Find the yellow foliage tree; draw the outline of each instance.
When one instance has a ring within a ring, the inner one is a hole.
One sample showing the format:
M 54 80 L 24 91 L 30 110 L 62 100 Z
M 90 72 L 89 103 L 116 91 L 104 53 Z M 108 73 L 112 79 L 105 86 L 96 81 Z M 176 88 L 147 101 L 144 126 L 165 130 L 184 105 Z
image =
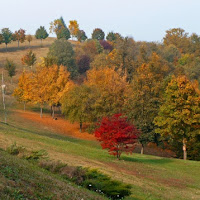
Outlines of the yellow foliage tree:
M 33 73 L 25 73 L 24 71 L 22 75 L 21 75 L 19 79 L 18 86 L 14 91 L 13 95 L 16 97 L 19 102 L 23 102 L 24 104 L 24 110 L 25 112 L 25 107 L 27 102 L 29 102 L 33 101 L 33 95 L 32 91 L 33 83 Z
M 99 69 L 93 69 L 88 71 L 87 74 L 87 81 L 84 83 L 87 85 L 92 86 L 97 88 L 100 96 L 99 97 L 98 96 L 95 104 L 96 110 L 96 115 L 100 117 L 105 116 L 111 115 L 115 113 L 119 113 L 123 112 L 123 107 L 129 93 L 129 87 L 125 76 L 122 77 L 112 68 L 105 67 L 107 68 Z
M 64 93 L 70 86 L 69 79 L 70 73 L 64 69 L 64 66 L 60 66 L 54 65 L 50 67 L 38 67 L 35 74 L 34 75 L 34 83 L 33 87 L 34 99 L 34 103 L 40 104 L 41 112 L 40 110 L 40 115 L 42 118 L 42 110 L 45 103 L 47 103 L 51 106 L 53 107 L 53 118 L 54 116 L 54 106 L 58 105 L 61 98 Z
M 70 31 L 72 38 L 77 36 L 79 32 L 79 25 L 77 21 L 76 20 L 72 20 L 70 21 L 69 22 L 69 27 L 68 27 Z

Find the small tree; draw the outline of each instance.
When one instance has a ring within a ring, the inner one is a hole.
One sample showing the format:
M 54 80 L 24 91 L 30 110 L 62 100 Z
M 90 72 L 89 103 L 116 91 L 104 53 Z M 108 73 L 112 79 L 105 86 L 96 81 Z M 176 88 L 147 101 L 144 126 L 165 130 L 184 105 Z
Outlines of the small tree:
M 32 34 L 31 36 L 30 34 L 26 36 L 26 40 L 29 42 L 29 46 L 30 48 L 30 43 L 33 39 Z
M 23 72 L 19 78 L 18 85 L 15 89 L 13 93 L 14 94 L 12 95 L 16 97 L 17 101 L 22 102 L 23 102 L 24 106 L 24 112 L 26 109 L 26 103 L 31 102 L 33 102 L 33 96 L 34 98 L 33 91 L 33 73 L 27 73 Z
M 109 153 L 110 154 L 115 156 L 119 159 L 122 153 L 122 152 L 131 153 L 135 147 L 135 144 L 137 141 L 138 136 L 139 132 L 136 127 L 128 122 L 126 117 L 122 117 L 122 114 L 114 114 L 113 116 L 109 117 L 103 117 L 102 121 L 97 125 L 99 126 L 95 131 L 95 136 L 101 143 L 102 148 L 104 149 L 108 149 Z
M 111 41 L 115 41 L 117 39 L 115 33 L 111 32 L 109 32 L 106 37 L 106 40 Z
M 5 43 L 6 45 L 6 51 L 7 49 L 7 44 L 11 42 L 12 40 L 12 32 L 8 29 L 10 28 L 4 28 L 1 30 L 1 34 L 3 39 L 2 38 L 2 43 Z
M 5 68 L 8 72 L 9 77 L 11 77 L 11 85 L 12 83 L 12 77 L 15 76 L 16 72 L 16 64 L 12 61 L 7 59 L 6 61 Z
M 54 33 L 53 32 L 57 35 L 58 40 L 59 39 L 63 38 L 67 40 L 70 38 L 70 32 L 65 23 L 63 18 L 61 17 L 60 19 L 56 19 L 52 22 L 50 24 L 50 33 Z
M 75 37 L 77 37 L 79 30 L 79 25 L 76 20 L 73 20 L 69 21 L 70 25 L 69 23 L 69 28 L 72 38 Z
M 42 40 L 47 38 L 48 36 L 48 34 L 44 26 L 39 26 L 41 27 L 37 29 L 35 35 L 36 39 L 40 39 L 41 41 L 41 47 L 42 45 Z
M 31 52 L 33 51 L 32 50 L 28 51 L 27 55 L 26 53 L 21 59 L 22 63 L 22 64 L 27 66 L 31 68 L 32 70 L 32 66 L 35 64 L 36 60 L 36 56 L 35 53 Z
M 79 30 L 77 34 L 77 38 L 79 42 L 85 41 L 87 38 L 86 34 L 85 33 L 83 30 Z
M 23 43 L 25 40 L 26 39 L 25 34 L 26 31 L 23 29 L 19 29 L 17 32 L 16 30 L 14 34 L 15 40 L 19 41 L 18 42 L 18 49 L 19 47 L 19 42 Z
M 95 30 L 94 28 L 92 35 L 92 39 L 100 40 L 104 40 L 105 34 L 102 30 L 103 29 L 97 28 Z

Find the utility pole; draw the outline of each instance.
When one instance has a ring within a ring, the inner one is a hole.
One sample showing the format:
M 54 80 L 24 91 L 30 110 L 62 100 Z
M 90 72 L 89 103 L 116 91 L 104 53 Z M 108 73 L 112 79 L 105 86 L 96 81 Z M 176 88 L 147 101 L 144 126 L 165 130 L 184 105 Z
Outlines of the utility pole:
M 4 116 L 4 122 L 7 123 L 6 109 L 5 100 L 5 91 L 6 85 L 4 83 L 4 75 L 2 70 L 2 94 L 3 102 Z

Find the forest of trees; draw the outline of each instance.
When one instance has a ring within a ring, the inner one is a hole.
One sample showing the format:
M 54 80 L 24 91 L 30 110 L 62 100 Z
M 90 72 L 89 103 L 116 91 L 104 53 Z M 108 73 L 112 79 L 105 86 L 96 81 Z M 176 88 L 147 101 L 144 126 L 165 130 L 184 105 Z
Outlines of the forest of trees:
M 198 84 L 200 80 L 200 36 L 194 33 L 190 35 L 181 28 L 175 28 L 167 30 L 162 43 L 136 41 L 132 38 L 124 37 L 119 33 L 109 32 L 106 37 L 104 31 L 99 28 L 95 28 L 89 40 L 84 31 L 80 29 L 76 20 L 70 22 L 68 28 L 66 25 L 62 17 L 50 23 L 50 32 L 56 34 L 57 40 L 52 44 L 46 57 L 44 57 L 42 63 L 37 63 L 35 69 L 30 70 L 26 70 L 20 75 L 18 86 L 13 93 L 20 102 L 27 103 L 39 104 L 41 109 L 41 118 L 44 105 L 49 105 L 54 112 L 55 107 L 61 107 L 62 113 L 72 122 L 76 122 L 80 123 L 80 132 L 84 123 L 88 124 L 88 131 L 94 132 L 102 119 L 112 120 L 116 113 L 125 118 L 131 124 L 138 129 L 138 136 L 136 137 L 141 145 L 141 153 L 145 153 L 145 146 L 149 143 L 154 143 L 163 148 L 169 148 L 175 152 L 177 156 L 191 159 L 200 160 L 200 92 Z M 0 37 L 0 42 L 7 45 L 13 36 L 9 29 L 2 29 Z M 46 34 L 44 27 L 40 27 L 36 32 L 37 38 L 42 40 L 49 36 L 47 32 Z M 19 43 L 24 41 L 24 32 L 20 29 L 16 34 L 15 40 Z M 70 37 L 78 42 L 72 45 L 68 40 Z

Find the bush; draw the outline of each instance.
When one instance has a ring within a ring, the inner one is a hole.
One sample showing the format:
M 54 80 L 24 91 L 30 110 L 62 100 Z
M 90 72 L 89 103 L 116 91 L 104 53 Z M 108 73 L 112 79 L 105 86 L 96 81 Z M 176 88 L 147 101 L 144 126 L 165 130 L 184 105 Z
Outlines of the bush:
M 122 183 L 119 181 L 113 180 L 112 181 L 110 177 L 97 171 L 98 170 L 88 170 L 86 174 L 86 176 L 83 186 L 88 189 L 107 196 L 112 199 L 121 199 L 125 197 L 125 196 L 129 196 L 131 193 L 130 188 L 131 190 L 131 186 L 127 184 Z
M 78 185 L 82 185 L 83 181 L 84 183 L 86 170 L 81 167 L 65 166 L 65 167 L 61 169 L 61 175 L 65 177 L 67 179 L 72 181 Z
M 7 152 L 12 155 L 17 155 L 22 152 L 24 152 L 25 148 L 22 146 L 17 146 L 16 142 L 14 142 L 11 146 L 7 147 L 6 152 Z
M 44 150 L 36 150 L 38 151 L 33 151 L 28 154 L 30 155 L 26 155 L 24 158 L 27 160 L 35 160 L 44 159 L 48 158 L 48 153 Z
M 62 163 L 59 161 L 52 161 L 46 160 L 42 160 L 39 162 L 39 166 L 45 169 L 54 173 L 59 173 L 61 169 L 62 168 L 68 165 Z

